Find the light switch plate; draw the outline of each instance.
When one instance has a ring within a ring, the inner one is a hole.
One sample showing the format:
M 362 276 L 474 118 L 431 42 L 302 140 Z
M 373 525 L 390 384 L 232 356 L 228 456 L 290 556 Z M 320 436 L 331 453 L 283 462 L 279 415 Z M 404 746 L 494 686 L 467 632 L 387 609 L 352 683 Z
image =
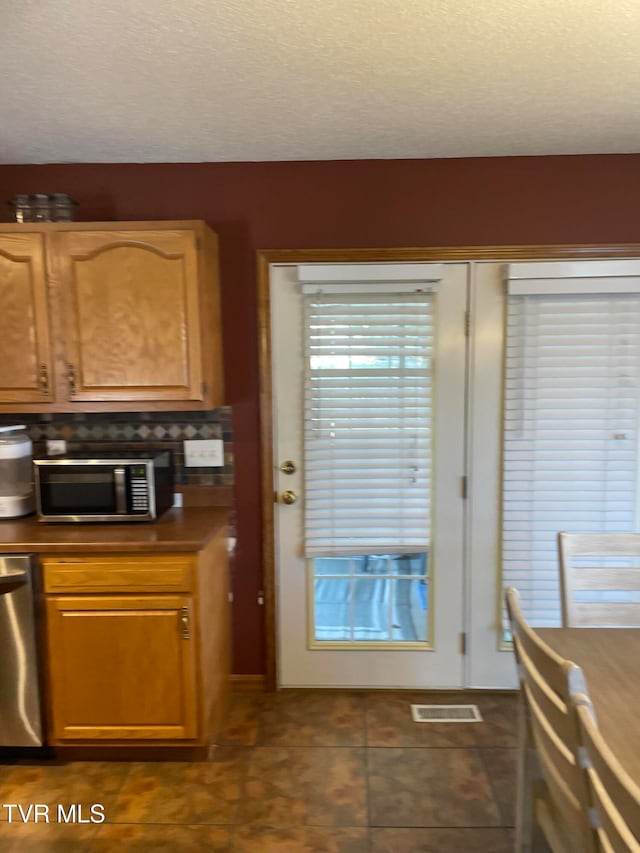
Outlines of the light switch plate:
M 224 464 L 224 445 L 222 440 L 211 440 L 186 440 L 183 442 L 184 448 L 184 460 L 185 467 L 222 467 Z

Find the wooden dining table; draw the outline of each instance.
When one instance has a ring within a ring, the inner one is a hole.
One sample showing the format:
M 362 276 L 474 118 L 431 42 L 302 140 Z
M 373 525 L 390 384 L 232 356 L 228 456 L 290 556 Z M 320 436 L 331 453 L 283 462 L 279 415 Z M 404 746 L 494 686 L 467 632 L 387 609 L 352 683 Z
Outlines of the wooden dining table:
M 632 779 L 640 786 L 640 628 L 537 628 L 536 633 L 561 656 L 579 665 L 584 672 L 588 693 L 594 707 L 598 725 L 608 745 Z

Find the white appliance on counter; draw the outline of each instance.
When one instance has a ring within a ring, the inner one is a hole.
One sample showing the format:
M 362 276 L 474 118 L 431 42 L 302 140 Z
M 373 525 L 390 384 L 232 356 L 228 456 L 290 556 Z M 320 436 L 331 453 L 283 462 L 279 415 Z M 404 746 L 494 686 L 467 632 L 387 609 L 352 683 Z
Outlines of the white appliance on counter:
M 25 431 L 25 425 L 0 426 L 0 519 L 19 517 L 32 513 L 35 509 L 32 463 L 32 443 Z

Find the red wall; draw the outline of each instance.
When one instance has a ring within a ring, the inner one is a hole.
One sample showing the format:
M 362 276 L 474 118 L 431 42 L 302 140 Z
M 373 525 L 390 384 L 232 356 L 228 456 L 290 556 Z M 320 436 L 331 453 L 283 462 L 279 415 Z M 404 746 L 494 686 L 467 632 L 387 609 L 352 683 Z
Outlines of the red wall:
M 640 242 L 640 155 L 585 156 L 382 161 L 346 161 L 226 164 L 153 164 L 0 166 L 0 201 L 20 192 L 68 192 L 79 202 L 81 220 L 130 219 L 205 219 L 220 236 L 227 385 L 233 410 L 238 548 L 234 574 L 234 672 L 259 673 L 264 671 L 263 611 L 256 603 L 261 583 L 261 538 L 255 252 L 261 248 L 414 247 L 420 246 Z

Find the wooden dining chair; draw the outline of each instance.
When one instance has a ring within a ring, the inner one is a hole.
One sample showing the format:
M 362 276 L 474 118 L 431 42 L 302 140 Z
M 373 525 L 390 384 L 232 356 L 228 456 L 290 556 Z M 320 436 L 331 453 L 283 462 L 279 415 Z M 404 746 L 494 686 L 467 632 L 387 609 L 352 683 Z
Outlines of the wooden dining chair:
M 591 703 L 587 695 L 574 695 L 573 700 L 579 726 L 583 759 L 592 805 L 598 819 L 596 833 L 600 849 L 609 853 L 640 853 L 640 787 L 631 779 L 610 750 L 597 726 Z
M 556 654 L 527 623 L 521 610 L 517 590 L 509 587 L 505 593 L 520 684 L 524 718 L 520 735 L 518 769 L 518 810 L 516 832 L 517 851 L 540 850 L 536 843 L 536 822 L 553 853 L 594 853 L 598 850 L 589 815 L 589 799 L 586 778 L 578 760 L 579 738 L 577 721 L 570 694 L 587 692 L 580 667 Z M 537 773 L 531 771 L 531 745 L 534 749 Z
M 562 532 L 557 535 L 560 570 L 562 617 L 564 627 L 640 627 L 640 533 L 572 533 Z M 609 557 L 618 562 L 634 558 L 638 567 L 607 565 Z

